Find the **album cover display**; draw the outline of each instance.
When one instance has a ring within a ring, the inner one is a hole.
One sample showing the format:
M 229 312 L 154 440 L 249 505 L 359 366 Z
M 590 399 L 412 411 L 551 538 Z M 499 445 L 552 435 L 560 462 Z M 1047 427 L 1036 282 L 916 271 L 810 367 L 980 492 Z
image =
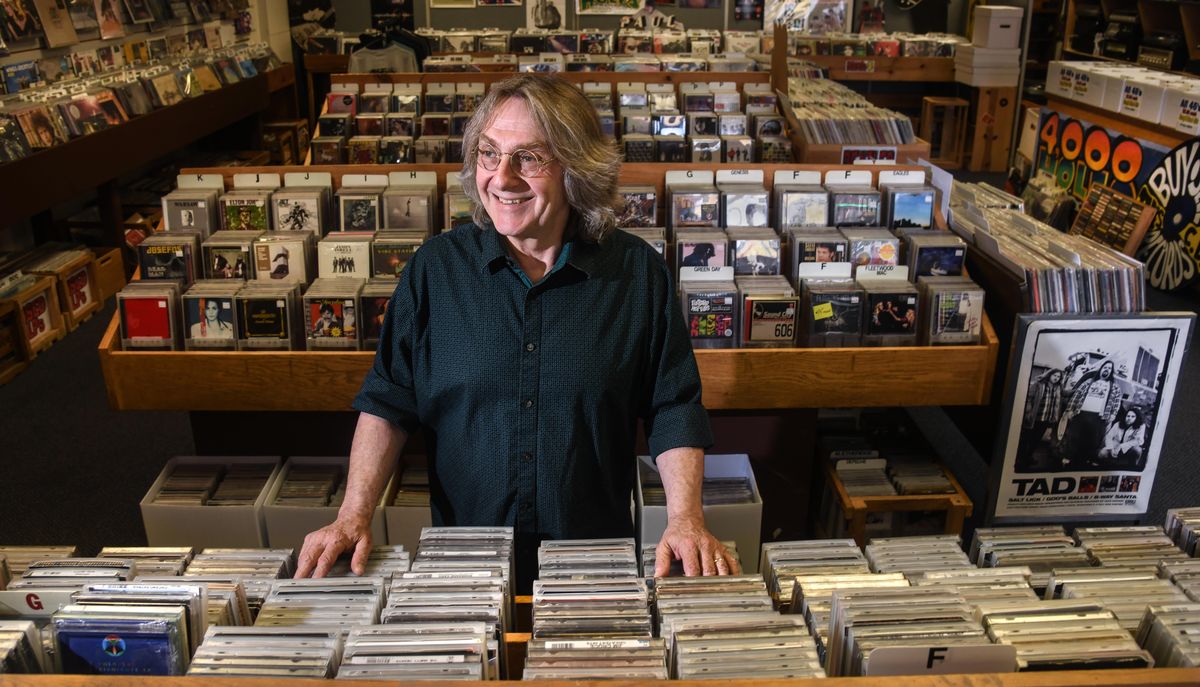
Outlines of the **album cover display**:
M 675 232 L 681 229 L 691 227 L 718 227 L 720 219 L 720 194 L 713 188 L 701 188 L 692 189 L 668 189 L 668 196 L 670 205 L 669 228 Z
M 177 230 L 149 236 L 137 247 L 139 259 L 140 280 L 178 280 L 184 288 L 189 286 L 200 276 L 199 262 L 201 235 L 198 231 Z
M 255 278 L 255 263 L 252 248 L 253 244 L 263 235 L 262 231 L 227 231 L 216 232 L 202 243 L 202 254 L 204 261 L 204 274 L 206 279 L 224 279 L 247 280 Z
M 237 345 L 237 309 L 235 305 L 235 297 L 242 285 L 224 280 L 199 280 L 183 296 L 185 350 L 235 350 Z
M 799 306 L 799 301 L 786 277 L 738 277 L 736 281 L 742 306 L 742 322 L 740 346 L 745 348 L 790 347 L 795 345 Z
M 849 260 L 856 268 L 869 265 L 899 265 L 899 240 L 890 232 L 884 229 L 871 229 L 844 229 L 842 233 L 848 243 L 848 254 Z
M 278 231 L 268 233 L 257 239 L 253 246 L 254 268 L 256 278 L 261 281 L 274 281 L 305 284 L 311 281 L 314 250 L 314 241 L 313 234 L 307 231 Z
M 364 188 L 343 187 L 336 194 L 340 220 L 340 230 L 356 232 L 367 231 L 373 232 L 381 228 L 381 195 L 385 189 L 376 187 Z
M 336 232 L 327 236 L 319 242 L 317 247 L 318 263 L 318 276 L 323 278 L 342 277 L 353 277 L 367 280 L 371 275 L 371 244 L 374 237 L 374 233 Z
M 681 267 L 721 267 L 729 264 L 729 244 L 725 233 L 720 231 L 687 231 L 676 234 L 676 266 Z
M 885 193 L 887 217 L 886 227 L 893 230 L 908 228 L 929 229 L 933 227 L 933 213 L 936 191 L 932 187 L 922 186 L 901 186 L 889 187 L 881 184 L 880 192 Z
M 836 227 L 874 227 L 880 225 L 880 202 L 881 196 L 879 192 L 868 187 L 838 189 L 831 191 L 830 196 L 831 224 Z
M 222 228 L 227 231 L 266 231 L 271 229 L 270 216 L 270 191 L 254 190 L 234 190 L 221 195 L 218 205 L 222 221 Z
M 414 142 L 411 136 L 402 136 L 388 135 L 381 138 L 379 142 L 379 164 L 401 164 L 412 163 L 414 156 Z
M 723 210 L 722 217 L 724 227 L 769 227 L 769 195 L 765 188 L 752 186 L 744 188 L 739 185 L 731 185 L 721 188 L 722 206 Z
M 310 140 L 311 156 L 313 164 L 320 165 L 343 164 L 345 160 L 345 139 L 340 136 L 333 136 L 319 135 Z
M 392 187 L 383 193 L 384 228 L 388 230 L 413 230 L 423 232 L 426 236 L 433 232 L 437 187 Z
M 391 297 L 396 287 L 396 281 L 392 279 L 370 279 L 365 284 L 360 293 L 358 307 L 359 318 L 361 325 L 363 350 L 374 350 L 377 346 L 383 330 L 387 312 Z
M 733 348 L 737 346 L 738 318 L 738 292 L 735 284 L 722 282 L 695 282 L 681 281 L 680 288 L 685 320 L 694 348 Z
M 273 213 L 274 227 L 277 231 L 306 232 L 318 239 L 323 236 L 324 228 L 327 224 L 330 190 L 326 187 L 290 187 L 273 192 L 271 199 Z
M 400 275 L 425 238 L 425 232 L 408 230 L 410 231 L 387 231 L 379 232 L 372 243 L 372 278 L 381 278 L 398 279 Z
M 623 203 L 622 208 L 618 214 L 618 226 L 625 228 L 634 227 L 653 227 L 658 226 L 657 192 L 654 186 L 623 186 L 617 189 Z
M 965 242 L 953 235 L 946 232 L 930 232 L 928 233 L 915 233 L 909 236 L 907 249 L 910 279 L 914 281 L 922 277 L 962 276 L 967 250 Z
M 309 350 L 324 350 L 333 349 L 358 350 L 361 331 L 357 320 L 357 300 L 363 285 L 363 280 L 350 278 L 316 279 L 304 295 L 303 301 L 307 346 Z
M 915 287 L 907 281 L 889 280 L 870 281 L 863 285 L 866 302 L 866 325 L 863 338 L 863 346 L 907 346 L 916 345 L 919 314 L 918 293 Z
M 164 281 L 132 282 L 117 294 L 117 306 L 122 345 L 127 350 L 179 350 L 181 338 L 179 330 L 180 314 L 180 286 L 176 281 Z
M 722 161 L 722 156 L 723 144 L 721 139 L 715 136 L 703 137 L 694 136 L 689 139 L 691 147 L 691 162 L 696 163 L 713 163 Z
M 299 320 L 297 312 L 299 308 L 299 284 L 278 284 L 271 282 L 249 282 L 236 294 L 237 317 L 239 348 L 246 350 L 271 349 L 293 350 L 293 329 Z
M 855 347 L 860 345 L 864 328 L 865 294 L 859 286 L 849 281 L 842 282 L 805 280 L 802 293 L 801 316 L 803 337 L 801 342 L 803 346 L 813 348 L 840 347 Z
M 778 235 L 768 229 L 735 228 L 728 230 L 733 257 L 733 264 L 735 275 L 742 276 L 765 276 L 781 274 L 781 243 Z
M 810 227 L 830 227 L 830 214 L 829 193 L 821 186 L 779 185 L 775 187 L 776 205 L 778 209 L 778 218 L 777 223 L 781 230 Z

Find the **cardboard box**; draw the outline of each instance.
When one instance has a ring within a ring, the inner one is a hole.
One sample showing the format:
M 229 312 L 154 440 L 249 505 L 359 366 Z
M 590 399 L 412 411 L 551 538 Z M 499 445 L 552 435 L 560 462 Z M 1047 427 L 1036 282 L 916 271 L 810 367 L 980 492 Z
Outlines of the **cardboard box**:
M 331 523 L 336 519 L 340 507 L 292 506 L 276 504 L 279 492 L 290 469 L 295 465 L 336 465 L 341 466 L 345 480 L 349 457 L 288 457 L 269 488 L 263 508 L 267 545 L 274 548 L 294 548 L 299 551 L 307 534 Z M 383 545 L 387 540 L 382 508 L 377 506 L 372 518 L 371 531 L 374 545 Z M 381 495 L 380 507 L 385 502 Z
M 988 5 L 975 7 L 972 41 L 973 45 L 990 48 L 1020 48 L 1023 8 L 1017 7 Z
M 974 69 L 960 65 L 956 65 L 955 74 L 955 81 L 961 83 L 977 87 L 992 88 L 1016 88 L 1020 77 L 1020 71 L 1003 68 L 998 69 L 980 68 Z
M 143 520 L 149 546 L 192 546 L 198 549 L 209 547 L 266 547 L 266 532 L 263 520 L 263 507 L 270 489 L 278 475 L 281 459 L 277 457 L 252 456 L 242 457 L 216 456 L 184 456 L 171 458 L 140 503 Z M 154 503 L 154 499 L 176 464 L 228 464 L 266 463 L 272 467 L 271 474 L 253 505 L 239 506 L 202 506 Z
M 1074 67 L 1065 62 L 1056 60 L 1050 62 L 1047 69 L 1046 94 L 1067 98 L 1071 98 L 1075 71 Z
M 1200 90 L 1183 87 L 1176 87 L 1165 90 L 1164 101 L 1161 120 L 1161 124 L 1193 136 L 1200 135 Z
M 427 464 L 425 456 L 403 456 L 385 491 L 384 504 L 382 509 L 386 523 L 387 543 L 393 545 L 402 545 L 409 551 L 415 554 L 422 529 L 432 526 L 431 509 L 427 506 L 391 506 L 400 483 L 400 474 L 405 467 L 423 467 Z
M 1159 124 L 1162 120 L 1165 98 L 1168 88 L 1166 84 L 1157 83 L 1145 77 L 1133 77 L 1125 80 L 1122 86 L 1117 111 L 1122 114 L 1137 118 L 1152 124 Z
M 708 505 L 703 507 L 706 526 L 717 539 L 725 541 L 731 540 L 736 542 L 744 573 L 751 574 L 758 572 L 759 551 L 762 516 L 762 502 L 748 457 L 744 454 L 727 455 L 706 455 L 704 473 L 706 477 L 748 477 L 753 496 L 753 503 Z M 635 493 L 635 521 L 639 537 L 639 552 L 644 545 L 658 543 L 667 523 L 667 510 L 665 506 L 645 506 L 642 488 L 642 471 L 658 472 L 650 456 L 641 456 L 639 460 L 638 478 Z
M 1106 76 L 1092 71 L 1076 70 L 1074 76 L 1070 98 L 1098 108 L 1103 107 L 1106 87 L 1108 80 Z

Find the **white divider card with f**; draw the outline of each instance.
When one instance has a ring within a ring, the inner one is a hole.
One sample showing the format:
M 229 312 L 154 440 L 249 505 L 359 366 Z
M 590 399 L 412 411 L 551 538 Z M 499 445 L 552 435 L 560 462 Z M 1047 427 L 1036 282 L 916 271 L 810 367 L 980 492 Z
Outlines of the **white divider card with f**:
M 874 187 L 872 171 L 863 170 L 848 169 L 844 170 L 831 170 L 826 172 L 824 185 L 832 187 L 834 186 L 841 187 L 851 186 L 856 187 Z
M 773 184 L 778 185 L 783 184 L 804 185 L 822 185 L 821 172 L 813 170 L 778 170 L 775 173 Z

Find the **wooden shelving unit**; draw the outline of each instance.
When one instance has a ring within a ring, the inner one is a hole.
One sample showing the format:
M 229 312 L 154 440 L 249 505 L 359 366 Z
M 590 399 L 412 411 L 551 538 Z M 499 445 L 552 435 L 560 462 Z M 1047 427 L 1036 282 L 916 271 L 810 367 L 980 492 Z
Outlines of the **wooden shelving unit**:
M 828 73 L 828 78 L 839 81 L 953 82 L 955 77 L 954 57 L 883 57 L 877 56 L 855 57 L 814 55 L 798 58 L 821 66 Z
M 1105 18 L 1116 12 L 1137 12 L 1144 34 L 1153 31 L 1182 31 L 1191 60 L 1200 60 L 1200 3 L 1192 1 L 1164 0 L 1100 0 L 1100 5 Z M 1068 0 L 1066 19 L 1063 34 L 1064 55 L 1079 59 L 1091 59 L 1130 64 L 1129 62 L 1092 54 L 1071 49 L 1071 42 L 1075 34 L 1078 0 Z M 1095 1 L 1087 4 L 1094 5 Z
M 866 534 L 867 518 L 870 513 L 929 511 L 945 513 L 944 533 L 949 534 L 960 534 L 965 520 L 972 512 L 973 504 L 951 472 L 943 468 L 943 472 L 954 488 L 954 492 L 945 494 L 879 496 L 852 496 L 848 494 L 833 464 L 828 462 L 824 465 L 826 484 L 832 488 L 847 525 L 847 535 L 855 540 L 861 548 L 869 542 Z M 825 532 L 826 537 L 833 537 L 831 533 Z
M 704 386 L 704 404 L 710 409 L 790 409 L 855 405 L 860 406 L 933 405 L 975 405 L 988 401 L 999 344 L 990 322 L 984 319 L 984 342 L 974 346 L 818 349 L 745 349 L 696 351 Z M 370 352 L 134 352 L 120 350 L 118 321 L 114 317 L 100 345 L 100 359 L 112 407 L 124 410 L 251 411 L 348 411 L 374 355 Z M 338 183 L 343 175 L 404 171 L 435 171 L 442 185 L 446 174 L 458 171 L 459 165 L 280 167 L 224 169 L 188 169 L 184 173 L 240 173 L 331 172 Z M 622 184 L 652 184 L 662 193 L 664 165 L 631 164 L 622 167 Z M 769 189 L 776 170 L 828 171 L 829 165 L 679 165 L 691 170 L 762 169 Z M 891 169 L 920 169 L 902 166 Z
M 12 225 L 49 210 L 57 205 L 90 192 L 98 193 L 101 220 L 106 229 L 109 245 L 122 245 L 124 241 L 120 205 L 115 181 L 155 160 L 267 108 L 272 89 L 281 90 L 294 83 L 294 69 L 289 65 L 150 113 L 114 127 L 81 137 L 0 166 L 0 178 L 4 179 L 5 194 L 0 206 L 0 228 Z

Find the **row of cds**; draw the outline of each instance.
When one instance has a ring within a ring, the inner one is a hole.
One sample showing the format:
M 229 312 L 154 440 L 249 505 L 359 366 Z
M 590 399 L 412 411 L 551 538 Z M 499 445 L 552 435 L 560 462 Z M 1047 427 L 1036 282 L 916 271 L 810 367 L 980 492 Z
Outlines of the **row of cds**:
M 0 114 L 0 164 L 22 158 L 34 151 L 64 144 L 70 140 L 125 123 L 131 119 L 252 77 L 279 64 L 278 59 L 263 45 L 251 51 L 224 51 L 210 58 L 182 61 L 140 69 L 83 86 L 83 92 L 73 95 L 62 89 L 50 88 L 35 92 L 31 101 Z
M 316 279 L 301 296 L 301 284 L 200 280 L 183 293 L 176 281 L 132 281 L 116 296 L 122 344 L 125 350 L 196 350 L 213 351 L 256 350 L 375 350 L 381 335 L 389 302 L 395 288 L 395 280 L 347 278 Z
M 318 240 L 332 231 L 352 232 L 390 230 L 410 230 L 427 234 L 436 233 L 437 199 L 437 183 L 415 183 L 385 187 L 344 185 L 335 192 L 329 186 L 310 182 L 274 188 L 254 188 L 236 187 L 226 192 L 213 188 L 179 188 L 165 195 L 161 200 L 165 229 L 169 232 L 196 231 L 203 242 L 219 231 L 306 232 Z M 451 216 L 445 216 L 443 226 L 450 226 Z M 447 199 L 447 210 L 452 203 Z
M 423 62 L 423 71 L 427 73 L 470 73 L 504 71 L 552 73 L 573 72 L 689 72 L 736 73 L 752 72 L 760 69 L 758 60 L 739 53 L 667 53 L 661 54 L 639 53 L 613 55 L 589 53 L 561 53 L 555 49 L 538 53 L 483 55 L 448 55 L 427 57 Z
M 656 31 L 629 29 L 620 31 L 586 28 L 575 31 L 524 29 L 513 31 L 494 29 L 471 30 L 463 29 L 441 30 L 423 26 L 416 32 L 431 42 L 433 51 L 445 53 L 535 54 L 545 52 L 578 52 L 592 55 L 635 52 L 650 53 L 685 52 L 708 54 L 722 52 L 750 54 L 757 53 L 770 53 L 773 34 L 769 31 L 720 31 L 708 29 L 691 29 L 684 32 L 664 29 Z M 331 31 L 321 31 L 307 37 L 305 48 L 308 53 L 338 54 L 351 52 L 357 48 L 360 34 L 341 34 Z
M 976 251 L 996 263 L 1019 283 L 1024 283 L 1027 289 L 1025 311 L 1035 313 L 1095 313 L 1138 312 L 1146 310 L 1145 269 L 1143 264 L 1113 249 L 1082 237 L 1063 233 L 1028 216 L 1018 209 L 1019 200 L 983 185 L 965 184 L 955 181 L 952 192 L 950 227 Z
M 832 81 L 790 77 L 788 81 L 788 100 L 798 127 L 796 134 L 810 144 L 907 145 L 916 141 L 910 118 L 898 112 L 874 106 L 859 94 L 842 85 Z
M 788 54 L 796 56 L 885 57 L 936 57 L 951 58 L 955 56 L 957 46 L 967 42 L 963 36 L 947 34 L 875 33 L 856 34 L 828 33 L 821 35 L 808 35 L 796 32 L 788 32 Z

